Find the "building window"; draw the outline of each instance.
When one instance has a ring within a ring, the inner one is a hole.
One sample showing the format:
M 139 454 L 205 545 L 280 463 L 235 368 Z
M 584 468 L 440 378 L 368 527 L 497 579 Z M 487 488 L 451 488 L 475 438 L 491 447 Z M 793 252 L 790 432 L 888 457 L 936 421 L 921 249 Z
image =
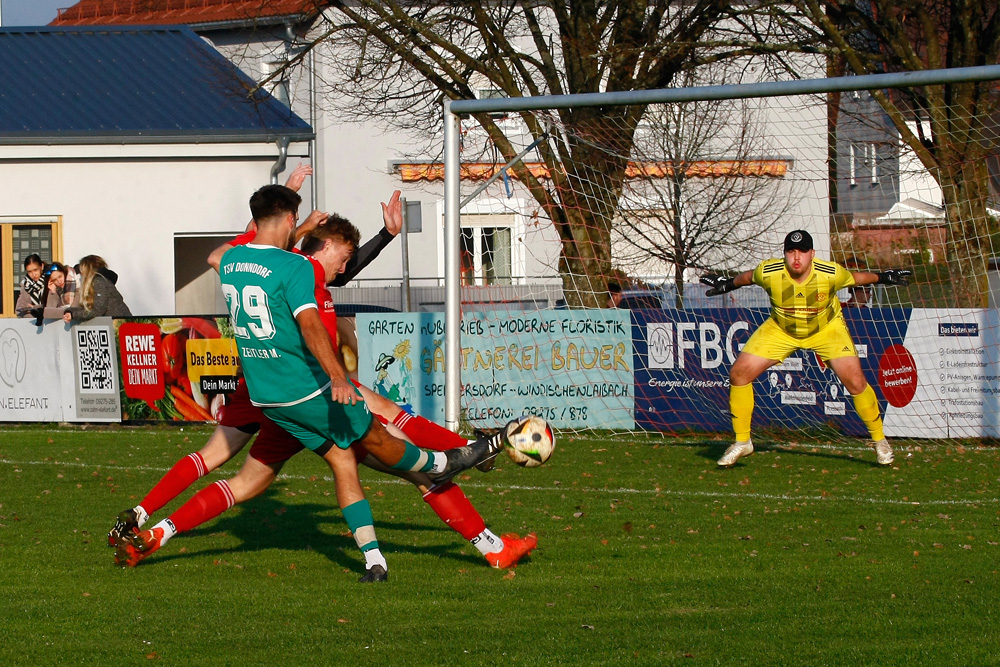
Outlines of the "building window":
M 503 99 L 508 97 L 505 92 L 497 88 L 481 88 L 476 91 L 478 99 Z M 489 112 L 490 119 L 499 120 L 505 120 L 507 117 L 507 113 L 502 111 Z
M 58 218 L 30 216 L 14 220 L 8 218 L 0 219 L 0 289 L 2 293 L 0 316 L 10 317 L 15 315 L 14 306 L 20 294 L 20 283 L 25 271 L 23 262 L 29 255 L 38 254 L 44 263 L 48 264 L 54 260 L 61 261 L 60 225 Z
M 866 144 L 866 161 L 870 169 L 870 181 L 872 185 L 877 185 L 879 177 L 879 167 L 877 157 L 877 147 L 875 143 Z
M 488 215 L 462 215 L 460 242 L 462 285 L 512 285 L 512 221 L 505 220 L 510 216 Z
M 291 107 L 291 101 L 290 88 L 287 70 L 281 71 L 288 66 L 288 61 L 282 56 L 276 56 L 272 55 L 263 57 L 261 64 L 261 81 L 275 74 L 281 72 L 268 82 L 267 87 L 273 96 L 279 101 L 286 106 Z
M 849 183 L 852 187 L 857 185 L 857 168 L 858 148 L 854 143 L 850 144 L 849 163 Z

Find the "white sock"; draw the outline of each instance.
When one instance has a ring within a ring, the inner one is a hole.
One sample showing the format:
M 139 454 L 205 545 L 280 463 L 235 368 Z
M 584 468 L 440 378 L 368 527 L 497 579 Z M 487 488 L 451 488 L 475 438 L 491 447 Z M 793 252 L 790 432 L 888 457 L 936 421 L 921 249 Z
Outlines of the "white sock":
M 136 512 L 137 524 L 140 528 L 144 525 L 149 518 L 149 515 L 141 505 L 137 505 L 132 510 Z
M 444 452 L 426 452 L 432 456 L 433 462 L 430 472 L 438 474 L 444 472 L 447 464 L 447 458 Z
M 470 541 L 483 555 L 499 552 L 503 550 L 504 546 L 503 540 L 487 528 Z
M 165 544 L 178 532 L 172 521 L 168 518 L 167 518 L 154 525 L 152 530 L 159 528 L 163 529 L 163 536 L 160 542 L 161 546 Z
M 366 564 L 366 570 L 370 570 L 375 565 L 381 565 L 387 572 L 388 568 L 387 563 L 379 548 L 375 548 L 364 552 Z

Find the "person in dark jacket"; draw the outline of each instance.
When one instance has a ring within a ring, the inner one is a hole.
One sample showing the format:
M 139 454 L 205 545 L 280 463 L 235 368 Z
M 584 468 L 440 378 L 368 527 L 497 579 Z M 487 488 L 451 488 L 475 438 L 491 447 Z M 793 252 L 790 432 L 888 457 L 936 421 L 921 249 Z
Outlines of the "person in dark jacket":
M 24 318 L 37 316 L 30 311 L 44 307 L 43 302 L 46 296 L 46 280 L 42 277 L 46 267 L 39 254 L 31 254 L 23 260 L 25 270 L 20 285 L 20 292 L 15 307 L 17 315 Z
M 80 284 L 73 304 L 62 317 L 67 322 L 79 322 L 102 316 L 117 317 L 130 317 L 131 312 L 115 285 L 118 277 L 115 272 L 107 268 L 107 264 L 100 256 L 89 255 L 80 259 Z

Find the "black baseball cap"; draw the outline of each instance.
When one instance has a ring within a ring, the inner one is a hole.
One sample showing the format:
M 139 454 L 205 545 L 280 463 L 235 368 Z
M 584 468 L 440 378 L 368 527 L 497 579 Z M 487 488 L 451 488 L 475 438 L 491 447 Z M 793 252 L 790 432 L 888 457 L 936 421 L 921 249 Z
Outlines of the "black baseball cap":
M 811 236 L 807 231 L 801 230 L 794 230 L 786 235 L 784 242 L 784 252 L 789 252 L 793 250 L 808 251 L 813 250 L 813 240 Z

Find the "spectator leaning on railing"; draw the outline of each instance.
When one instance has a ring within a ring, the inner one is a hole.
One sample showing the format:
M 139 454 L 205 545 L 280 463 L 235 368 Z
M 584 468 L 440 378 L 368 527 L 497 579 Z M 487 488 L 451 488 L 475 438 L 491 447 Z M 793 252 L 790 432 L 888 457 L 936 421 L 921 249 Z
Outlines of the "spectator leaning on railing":
M 119 317 L 130 317 L 131 312 L 115 285 L 118 277 L 115 272 L 107 268 L 107 264 L 100 256 L 89 255 L 80 259 L 80 283 L 73 304 L 63 316 L 64 322 L 79 322 L 102 316 Z
M 32 254 L 24 259 L 25 272 L 20 284 L 20 293 L 15 308 L 17 316 L 24 318 L 37 316 L 31 312 L 43 306 L 42 302 L 46 294 L 46 282 L 42 276 L 45 266 L 39 254 Z

